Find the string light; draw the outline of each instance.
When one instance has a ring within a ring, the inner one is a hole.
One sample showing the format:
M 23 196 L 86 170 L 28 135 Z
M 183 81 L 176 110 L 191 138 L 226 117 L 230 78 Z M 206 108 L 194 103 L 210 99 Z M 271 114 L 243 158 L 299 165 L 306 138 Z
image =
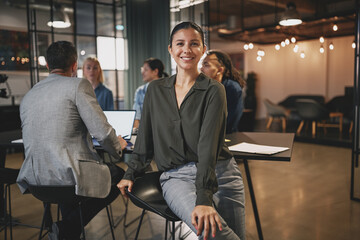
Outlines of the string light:
M 290 40 L 289 39 L 285 39 L 285 44 L 288 45 L 290 44 Z
M 333 27 L 333 31 L 337 31 L 338 29 L 338 28 L 337 24 L 334 24 Z
M 292 43 L 295 43 L 296 42 L 296 38 L 294 37 L 292 37 L 291 40 Z
M 253 43 L 249 43 L 249 49 L 253 49 L 254 46 Z
M 302 51 L 300 54 L 301 59 L 302 58 L 305 58 L 305 53 Z
M 285 47 L 286 46 L 285 41 L 282 41 L 281 44 L 282 47 Z
M 356 44 L 354 40 L 352 43 L 352 48 L 355 49 L 356 48 Z
M 280 46 L 281 45 L 277 44 L 276 43 L 275 48 L 277 51 L 280 50 Z
M 262 57 L 261 56 L 257 56 L 257 58 L 256 58 L 259 63 L 262 59 Z
M 320 43 L 324 43 L 324 37 L 322 35 L 319 39 Z
M 324 49 L 323 45 L 321 45 L 319 51 L 321 52 L 319 53 L 324 53 L 325 49 Z
M 265 51 L 263 49 L 260 49 L 257 51 L 257 55 L 262 57 L 265 56 Z
M 334 49 L 334 46 L 332 42 L 329 44 L 329 49 L 332 50 Z
M 299 49 L 299 46 L 296 44 L 293 49 L 293 52 L 297 53 Z
M 248 50 L 249 49 L 249 45 L 248 44 L 244 44 L 244 50 Z

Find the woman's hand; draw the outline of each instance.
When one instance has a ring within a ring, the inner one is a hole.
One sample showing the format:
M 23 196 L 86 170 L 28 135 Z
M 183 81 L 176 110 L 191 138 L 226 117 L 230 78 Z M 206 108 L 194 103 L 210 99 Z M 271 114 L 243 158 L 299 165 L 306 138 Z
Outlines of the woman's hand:
M 125 188 L 128 187 L 128 191 L 131 192 L 133 184 L 133 181 L 124 179 L 122 179 L 117 185 L 117 186 L 120 190 L 121 194 L 125 197 L 128 198 L 127 194 L 126 196 Z
M 222 225 L 219 217 L 216 211 L 212 206 L 199 205 L 194 208 L 194 209 L 191 216 L 193 226 L 197 229 L 197 236 L 199 236 L 204 230 L 204 239 L 206 240 L 208 239 L 210 227 L 211 227 L 212 232 L 211 233 L 213 237 L 215 237 L 217 225 L 220 231 L 222 231 Z
M 118 137 L 118 139 L 120 143 L 122 151 L 124 149 L 126 149 L 124 148 L 128 145 L 127 141 L 122 138 L 120 134 Z

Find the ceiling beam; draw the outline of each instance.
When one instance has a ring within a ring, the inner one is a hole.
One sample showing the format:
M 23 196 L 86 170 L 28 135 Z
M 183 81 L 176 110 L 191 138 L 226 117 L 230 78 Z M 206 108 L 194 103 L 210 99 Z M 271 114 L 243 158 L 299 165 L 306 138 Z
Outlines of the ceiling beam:
M 304 0 L 300 1 L 292 1 L 290 0 L 286 2 L 286 3 L 283 1 L 280 2 L 280 1 L 276 3 L 276 1 L 272 0 L 250 0 L 248 1 L 262 4 L 275 7 L 275 5 L 279 8 L 286 9 L 287 5 L 288 2 L 293 2 L 296 4 L 296 8 L 299 12 L 306 13 L 314 14 L 315 12 L 316 7 L 314 3 L 311 1 Z

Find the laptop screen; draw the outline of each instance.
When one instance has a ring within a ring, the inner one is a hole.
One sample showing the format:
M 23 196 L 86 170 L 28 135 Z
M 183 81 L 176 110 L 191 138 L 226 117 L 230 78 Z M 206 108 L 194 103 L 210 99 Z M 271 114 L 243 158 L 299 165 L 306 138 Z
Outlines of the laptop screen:
M 130 141 L 131 137 L 136 111 L 134 110 L 117 110 L 115 111 L 104 111 L 104 113 L 107 118 L 108 123 L 115 129 L 117 137 L 119 135 L 121 135 L 125 140 Z

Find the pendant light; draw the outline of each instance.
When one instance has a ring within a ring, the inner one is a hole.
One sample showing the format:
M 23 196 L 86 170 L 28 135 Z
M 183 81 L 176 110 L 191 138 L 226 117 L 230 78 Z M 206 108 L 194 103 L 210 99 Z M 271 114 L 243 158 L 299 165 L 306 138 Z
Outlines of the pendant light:
M 302 21 L 300 18 L 300 16 L 296 9 L 296 5 L 292 2 L 289 2 L 285 11 L 281 17 L 279 24 L 283 26 L 293 26 L 298 25 L 302 23 Z

